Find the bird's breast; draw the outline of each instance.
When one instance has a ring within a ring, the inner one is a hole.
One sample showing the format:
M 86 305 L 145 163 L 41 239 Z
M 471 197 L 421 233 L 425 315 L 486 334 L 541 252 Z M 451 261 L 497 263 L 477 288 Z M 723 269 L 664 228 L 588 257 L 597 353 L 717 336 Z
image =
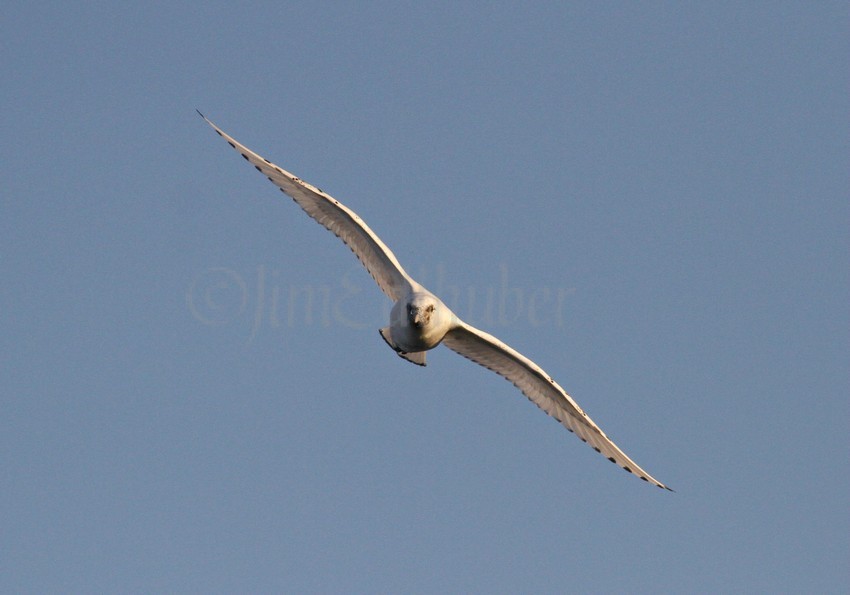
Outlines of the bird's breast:
M 391 325 L 392 339 L 403 350 L 409 352 L 414 352 L 430 350 L 438 345 L 442 340 L 445 335 L 446 330 L 439 329 L 439 325 L 432 323 L 418 327 L 408 323 L 407 321 L 401 321 L 400 323 Z

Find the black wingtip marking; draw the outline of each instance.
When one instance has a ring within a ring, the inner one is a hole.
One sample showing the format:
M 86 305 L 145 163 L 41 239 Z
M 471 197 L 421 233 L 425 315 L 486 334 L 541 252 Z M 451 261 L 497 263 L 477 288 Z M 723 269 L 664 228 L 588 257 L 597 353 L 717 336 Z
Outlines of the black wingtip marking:
M 628 467 L 623 467 L 624 470 L 630 473 L 632 473 L 632 470 Z
M 246 161 L 250 161 L 248 157 L 246 156 L 248 155 L 242 154 L 241 155 Z
M 196 111 L 200 117 L 213 127 L 214 131 L 220 136 L 223 136 L 221 132 L 215 126 L 200 110 L 196 108 Z
M 609 457 L 608 460 L 613 463 L 616 463 L 615 459 L 613 457 Z

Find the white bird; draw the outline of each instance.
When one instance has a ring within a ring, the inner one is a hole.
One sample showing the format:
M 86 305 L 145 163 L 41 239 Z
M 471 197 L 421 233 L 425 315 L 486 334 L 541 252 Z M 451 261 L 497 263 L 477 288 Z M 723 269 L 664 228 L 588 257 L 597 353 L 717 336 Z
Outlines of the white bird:
M 202 118 L 245 159 L 290 197 L 309 215 L 341 239 L 359 259 L 386 295 L 394 302 L 389 325 L 379 330 L 380 335 L 399 356 L 423 367 L 426 363 L 426 352 L 442 343 L 455 352 L 501 375 L 517 387 L 528 399 L 609 460 L 643 480 L 667 490 L 671 489 L 651 476 L 627 456 L 547 373 L 532 361 L 491 335 L 462 321 L 437 297 L 409 276 L 402 267 L 393 253 L 357 214 L 318 188 L 309 184 L 250 150 L 228 135 L 198 111 Z

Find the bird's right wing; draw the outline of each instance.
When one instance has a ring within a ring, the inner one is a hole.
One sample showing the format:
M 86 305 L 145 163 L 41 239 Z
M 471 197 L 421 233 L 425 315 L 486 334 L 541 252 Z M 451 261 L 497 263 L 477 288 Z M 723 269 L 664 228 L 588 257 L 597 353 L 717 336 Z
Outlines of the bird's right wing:
M 458 320 L 456 324 L 445 336 L 442 343 L 464 357 L 503 376 L 521 390 L 526 397 L 601 454 L 627 471 L 658 487 L 670 490 L 666 485 L 655 479 L 634 462 L 612 441 L 605 434 L 566 392 L 542 369 L 529 359 L 491 335 Z
M 207 123 L 251 164 L 297 203 L 307 214 L 336 235 L 350 248 L 374 279 L 384 293 L 394 301 L 406 294 L 411 285 L 411 279 L 405 272 L 392 252 L 356 213 L 319 189 L 307 183 L 255 153 L 228 135 L 202 114 L 198 112 Z

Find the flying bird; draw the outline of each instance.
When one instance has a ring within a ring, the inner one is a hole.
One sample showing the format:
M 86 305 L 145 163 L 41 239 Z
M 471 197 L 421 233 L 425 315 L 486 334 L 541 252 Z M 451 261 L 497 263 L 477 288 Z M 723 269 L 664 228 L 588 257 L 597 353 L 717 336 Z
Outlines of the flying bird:
M 300 206 L 311 217 L 341 239 L 354 253 L 382 290 L 395 303 L 391 311 L 389 325 L 379 329 L 380 336 L 402 358 L 420 366 L 426 366 L 426 352 L 441 344 L 476 363 L 497 373 L 515 385 L 527 398 L 598 452 L 630 473 L 660 488 L 672 491 L 669 487 L 655 479 L 625 454 L 547 373 L 531 360 L 493 336 L 466 323 L 456 315 L 436 296 L 408 275 L 393 253 L 356 213 L 323 191 L 288 172 L 239 143 L 198 111 L 199 115 L 246 160 Z

